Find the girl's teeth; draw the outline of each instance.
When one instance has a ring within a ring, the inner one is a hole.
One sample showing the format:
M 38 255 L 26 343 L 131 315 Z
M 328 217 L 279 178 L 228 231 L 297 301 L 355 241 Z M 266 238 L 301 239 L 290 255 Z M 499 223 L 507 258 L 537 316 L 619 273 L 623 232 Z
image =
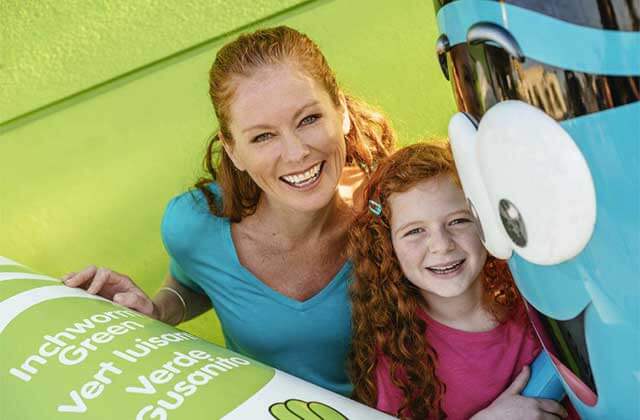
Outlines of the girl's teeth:
M 461 266 L 464 261 L 464 260 L 445 266 L 439 267 L 428 267 L 429 270 L 435 273 L 439 274 L 443 274 L 454 271 L 460 266 Z

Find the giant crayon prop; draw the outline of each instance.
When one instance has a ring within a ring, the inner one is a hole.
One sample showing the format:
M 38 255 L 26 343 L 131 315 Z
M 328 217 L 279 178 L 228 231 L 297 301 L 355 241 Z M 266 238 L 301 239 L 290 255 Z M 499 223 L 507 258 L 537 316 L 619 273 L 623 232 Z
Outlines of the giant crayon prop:
M 0 419 L 103 419 L 108 418 L 131 419 L 262 419 L 384 419 L 386 415 L 251 359 L 214 345 L 188 333 L 172 327 L 79 289 L 68 288 L 57 279 L 36 272 L 7 258 L 0 257 Z

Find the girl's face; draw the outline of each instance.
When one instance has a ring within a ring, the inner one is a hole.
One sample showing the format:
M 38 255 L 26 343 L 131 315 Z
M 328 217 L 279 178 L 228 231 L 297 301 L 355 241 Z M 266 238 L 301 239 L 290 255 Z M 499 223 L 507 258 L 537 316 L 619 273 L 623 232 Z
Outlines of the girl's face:
M 246 171 L 263 191 L 265 199 L 273 206 L 300 211 L 313 211 L 325 207 L 335 195 L 346 158 L 345 134 L 349 132 L 350 122 L 344 107 L 336 107 L 326 90 L 310 76 L 293 66 L 285 64 L 261 68 L 250 77 L 237 79 L 230 109 L 230 129 L 234 142 L 232 146 L 224 145 L 237 168 Z
M 393 246 L 401 267 L 407 279 L 421 290 L 423 296 L 427 302 L 434 298 L 453 298 L 465 295 L 474 296 L 472 286 L 479 277 L 485 262 L 487 254 L 481 242 L 463 193 L 450 176 L 442 175 L 419 183 L 405 192 L 391 194 L 388 200 L 392 216 L 390 223 Z

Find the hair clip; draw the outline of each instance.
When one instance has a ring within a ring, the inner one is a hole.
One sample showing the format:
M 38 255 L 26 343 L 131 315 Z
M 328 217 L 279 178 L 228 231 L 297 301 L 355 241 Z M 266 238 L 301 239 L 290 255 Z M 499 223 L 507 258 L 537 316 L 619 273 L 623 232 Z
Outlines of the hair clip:
M 368 203 L 368 207 L 371 213 L 372 213 L 377 216 L 380 216 L 382 213 L 382 205 L 379 203 L 373 200 L 369 200 Z

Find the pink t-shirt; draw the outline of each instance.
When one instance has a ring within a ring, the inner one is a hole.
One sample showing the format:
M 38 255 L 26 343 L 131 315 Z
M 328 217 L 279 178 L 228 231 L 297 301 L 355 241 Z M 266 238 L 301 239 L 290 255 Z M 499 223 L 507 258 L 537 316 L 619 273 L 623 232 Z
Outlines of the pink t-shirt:
M 502 324 L 487 332 L 466 332 L 449 327 L 436 321 L 420 310 L 419 315 L 427 324 L 426 338 L 435 350 L 438 356 L 436 375 L 447 386 L 442 406 L 449 419 L 467 419 L 490 404 L 503 391 L 508 387 L 525 365 L 529 365 L 541 351 L 541 346 L 529 322 L 523 309 L 515 319 Z M 391 381 L 389 370 L 389 362 L 385 356 L 380 355 L 376 370 L 378 394 L 377 409 L 396 415 L 403 399 L 402 393 Z

